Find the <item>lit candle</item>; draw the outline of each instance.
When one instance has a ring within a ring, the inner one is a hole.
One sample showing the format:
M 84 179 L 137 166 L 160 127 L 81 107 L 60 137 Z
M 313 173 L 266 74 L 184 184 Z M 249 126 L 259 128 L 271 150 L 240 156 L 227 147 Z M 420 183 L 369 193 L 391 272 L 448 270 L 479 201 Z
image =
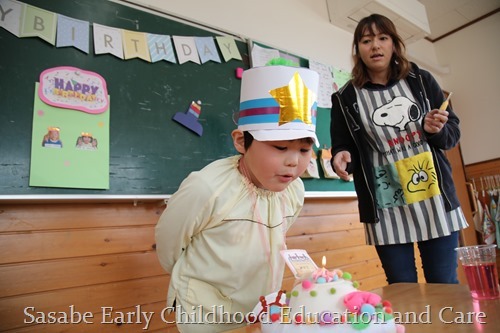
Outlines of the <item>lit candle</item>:
M 322 283 L 331 281 L 332 277 L 330 272 L 328 272 L 324 266 L 326 265 L 326 256 L 322 256 L 322 267 L 320 270 L 319 268 L 313 273 L 312 277 L 314 281 L 318 283 Z

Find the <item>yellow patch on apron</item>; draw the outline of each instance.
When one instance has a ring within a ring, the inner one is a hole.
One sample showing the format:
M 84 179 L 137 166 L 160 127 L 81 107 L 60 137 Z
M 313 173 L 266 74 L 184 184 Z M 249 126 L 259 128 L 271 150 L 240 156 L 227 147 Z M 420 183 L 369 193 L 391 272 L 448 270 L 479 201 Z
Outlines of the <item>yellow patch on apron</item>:
M 406 201 L 407 204 L 409 204 L 427 199 L 440 194 L 437 177 L 436 170 L 433 163 L 433 159 L 430 152 L 425 152 L 415 156 L 398 161 L 395 163 L 399 176 Z

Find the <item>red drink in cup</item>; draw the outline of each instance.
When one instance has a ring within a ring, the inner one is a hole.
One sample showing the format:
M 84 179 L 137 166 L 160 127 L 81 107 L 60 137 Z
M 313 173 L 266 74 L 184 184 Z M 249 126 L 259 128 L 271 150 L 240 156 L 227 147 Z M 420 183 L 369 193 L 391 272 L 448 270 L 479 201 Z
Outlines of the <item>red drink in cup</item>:
M 465 273 L 469 286 L 472 297 L 476 299 L 495 299 L 500 297 L 500 291 L 498 285 L 498 276 L 496 266 L 494 263 L 484 263 L 486 264 L 470 265 L 463 265 Z
M 496 263 L 496 244 L 490 245 L 480 245 L 457 248 L 458 254 L 463 266 L 471 294 L 474 299 L 482 300 L 489 299 L 496 299 L 500 298 L 500 291 L 498 275 Z

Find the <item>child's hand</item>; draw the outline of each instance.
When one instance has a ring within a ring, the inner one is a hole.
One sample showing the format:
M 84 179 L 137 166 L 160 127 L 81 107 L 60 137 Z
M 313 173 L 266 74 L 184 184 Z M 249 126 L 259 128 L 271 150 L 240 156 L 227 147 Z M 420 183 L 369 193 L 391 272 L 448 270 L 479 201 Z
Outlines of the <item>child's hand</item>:
M 448 120 L 448 116 L 449 112 L 445 110 L 441 110 L 435 109 L 426 114 L 426 115 L 424 119 L 424 130 L 428 133 L 434 134 L 440 132 L 441 130 L 445 125 Z

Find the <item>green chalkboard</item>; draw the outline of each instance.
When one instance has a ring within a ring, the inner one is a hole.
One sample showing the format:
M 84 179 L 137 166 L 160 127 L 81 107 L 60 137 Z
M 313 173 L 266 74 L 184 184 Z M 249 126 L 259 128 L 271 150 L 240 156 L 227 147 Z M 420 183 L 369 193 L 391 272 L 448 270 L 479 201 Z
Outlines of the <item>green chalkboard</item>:
M 318 157 L 317 160 L 320 178 L 307 178 L 303 179 L 306 191 L 311 192 L 321 192 L 319 196 L 328 195 L 326 194 L 335 196 L 336 193 L 355 195 L 353 182 L 348 182 L 338 179 L 329 179 L 324 177 L 324 173 L 321 167 L 319 157 L 320 155 L 319 150 L 323 148 L 327 148 L 331 147 L 330 129 L 331 111 L 329 108 L 317 108 L 317 115 L 316 132 L 321 145 L 321 147 L 314 149 Z M 274 49 L 279 51 L 280 58 L 281 57 L 293 60 L 301 67 L 309 68 L 309 59 L 294 54 L 290 52 L 279 49 L 257 41 L 249 41 L 250 53 L 254 44 L 263 48 Z
M 220 52 L 221 64 L 210 61 L 201 65 L 190 62 L 182 64 L 174 64 L 164 61 L 153 63 L 138 59 L 122 60 L 110 54 L 95 55 L 93 50 L 92 27 L 94 23 L 121 29 L 165 35 L 212 37 L 223 34 L 213 30 L 109 1 L 97 0 L 27 0 L 21 2 L 76 19 L 88 21 L 90 25 L 90 52 L 87 54 L 73 47 L 58 48 L 37 37 L 19 38 L 0 27 L 0 134 L 0 195 L 45 195 L 58 194 L 141 195 L 172 194 L 190 172 L 201 168 L 214 160 L 236 154 L 230 134 L 235 127 L 232 116 L 239 108 L 240 79 L 235 76 L 236 67 L 248 68 L 248 50 L 246 41 L 237 40 L 237 46 L 244 61 L 233 59 L 225 62 Z M 59 66 L 71 66 L 98 73 L 106 80 L 110 101 L 110 189 L 104 190 L 37 187 L 29 187 L 30 157 L 35 82 L 39 80 L 40 73 L 46 69 Z M 201 137 L 171 119 L 176 112 L 186 112 L 192 100 L 203 102 L 199 119 L 204 131 Z

